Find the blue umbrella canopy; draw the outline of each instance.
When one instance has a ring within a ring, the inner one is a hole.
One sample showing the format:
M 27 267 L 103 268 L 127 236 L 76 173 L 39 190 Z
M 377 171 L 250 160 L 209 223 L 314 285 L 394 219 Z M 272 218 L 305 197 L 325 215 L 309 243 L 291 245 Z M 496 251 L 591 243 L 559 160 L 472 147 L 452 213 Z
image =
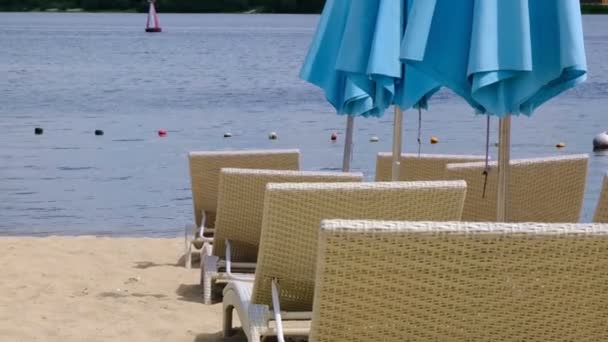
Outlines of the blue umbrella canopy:
M 323 89 L 327 99 L 339 114 L 364 115 L 362 116 L 378 115 L 379 111 L 375 107 L 370 93 L 371 81 L 367 82 L 357 79 L 357 83 L 346 70 L 341 70 L 336 67 L 348 18 L 348 14 L 351 4 L 347 1 L 336 1 L 330 0 L 326 4 L 322 14 L 314 37 L 300 74 L 301 78 Z
M 404 0 L 355 1 L 337 0 L 328 0 L 320 19 L 317 30 L 300 74 L 301 78 L 321 88 L 324 92 L 327 99 L 339 114 L 346 114 L 352 116 L 382 116 L 388 107 L 394 104 L 404 109 L 415 106 L 426 108 L 428 99 L 440 86 L 425 74 L 415 70 L 409 74 L 400 58 L 400 48 L 406 24 L 408 1 Z M 349 145 L 347 132 L 346 148 Z
M 501 117 L 520 114 L 531 115 L 535 109 L 553 97 L 585 80 L 587 69 L 583 38 L 580 4 L 578 0 L 460 0 L 413 0 L 408 26 L 402 42 L 402 59 L 412 68 L 426 74 L 463 97 L 480 112 Z
M 413 0 L 406 29 L 402 43 L 401 57 L 407 66 L 427 75 L 460 95 L 479 112 L 500 117 L 498 212 L 498 220 L 503 221 L 508 219 L 506 201 L 507 195 L 511 115 L 532 115 L 535 109 L 547 101 L 586 79 L 587 70 L 579 0 Z

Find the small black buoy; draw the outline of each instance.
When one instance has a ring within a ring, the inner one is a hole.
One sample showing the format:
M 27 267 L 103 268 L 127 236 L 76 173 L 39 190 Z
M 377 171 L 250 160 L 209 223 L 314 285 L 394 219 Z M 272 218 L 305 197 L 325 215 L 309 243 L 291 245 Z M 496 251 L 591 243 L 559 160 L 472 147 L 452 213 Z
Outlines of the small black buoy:
M 98 130 L 100 129 L 96 130 L 95 130 L 94 134 L 97 136 L 101 136 L 104 135 L 104 134 L 103 130 Z
M 608 149 L 608 132 L 604 132 L 595 136 L 593 140 L 593 149 L 596 150 L 604 150 Z
M 337 141 L 338 136 L 336 132 L 333 132 L 331 135 L 330 139 L 332 140 L 330 141 L 335 141 L 333 142 Z
M 42 129 L 44 128 L 36 127 L 35 130 L 34 129 L 36 135 L 42 135 L 44 130 Z
M 232 133 L 228 132 L 227 132 L 223 134 L 224 138 L 228 138 L 232 137 Z
M 379 138 L 377 136 L 373 136 L 370 138 L 370 142 L 374 143 L 379 142 Z
M 269 139 L 271 140 L 275 140 L 279 137 L 278 136 L 276 132 L 270 132 L 268 136 Z

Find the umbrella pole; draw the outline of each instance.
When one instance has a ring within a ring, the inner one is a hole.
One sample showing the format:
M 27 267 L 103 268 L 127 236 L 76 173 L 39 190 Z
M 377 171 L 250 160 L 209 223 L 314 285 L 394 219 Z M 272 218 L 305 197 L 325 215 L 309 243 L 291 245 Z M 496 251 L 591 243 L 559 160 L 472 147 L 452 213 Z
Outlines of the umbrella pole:
M 395 106 L 394 120 L 393 135 L 392 160 L 392 170 L 391 181 L 399 181 L 400 169 L 401 154 L 402 146 L 402 133 L 403 111 L 399 106 Z
M 508 188 L 510 169 L 509 165 L 510 163 L 510 147 L 511 115 L 507 115 L 506 117 L 499 120 L 499 144 L 498 167 L 497 211 L 497 222 L 506 222 L 508 219 L 508 212 L 509 186 Z
M 352 158 L 353 150 L 353 142 L 354 120 L 354 116 L 347 115 L 347 121 L 346 134 L 344 150 L 342 170 L 344 172 L 350 172 L 350 166 Z

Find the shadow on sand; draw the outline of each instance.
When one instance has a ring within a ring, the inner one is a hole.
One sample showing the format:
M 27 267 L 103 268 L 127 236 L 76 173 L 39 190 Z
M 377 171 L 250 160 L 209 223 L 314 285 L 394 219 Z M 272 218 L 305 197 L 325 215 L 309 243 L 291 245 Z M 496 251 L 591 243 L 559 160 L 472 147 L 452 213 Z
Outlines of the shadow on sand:
M 177 261 L 176 263 L 157 263 L 149 261 L 137 261 L 133 267 L 139 269 L 145 269 L 155 267 L 163 267 L 167 266 L 176 267 L 185 267 L 185 255 L 182 255 Z M 196 269 L 200 268 L 200 261 L 201 257 L 199 252 L 192 252 L 192 269 Z
M 184 301 L 200 303 L 203 303 L 203 293 L 202 286 L 198 284 L 180 284 L 175 293 L 179 296 L 178 299 Z
M 123 292 L 102 292 L 97 295 L 97 297 L 102 298 L 122 298 L 131 297 L 144 298 L 148 297 L 151 298 L 162 299 L 167 298 L 167 296 L 163 294 L 152 294 L 134 293 L 130 293 L 125 291 Z
M 203 303 L 203 290 L 201 284 L 180 284 L 176 291 L 179 300 L 199 303 Z M 213 292 L 212 297 L 212 304 L 222 303 L 222 296 L 223 288 L 226 284 L 217 284 L 217 285 Z
M 164 267 L 168 266 L 175 267 L 183 267 L 179 263 L 175 264 L 167 263 L 161 264 L 153 262 L 147 261 L 137 261 L 133 267 L 139 269 L 146 269 L 154 267 Z
M 235 335 L 230 337 L 224 338 L 221 331 L 216 333 L 210 334 L 201 334 L 197 335 L 193 342 L 236 342 L 247 341 L 246 335 L 239 329 L 235 334 Z M 271 339 L 266 341 L 273 341 Z

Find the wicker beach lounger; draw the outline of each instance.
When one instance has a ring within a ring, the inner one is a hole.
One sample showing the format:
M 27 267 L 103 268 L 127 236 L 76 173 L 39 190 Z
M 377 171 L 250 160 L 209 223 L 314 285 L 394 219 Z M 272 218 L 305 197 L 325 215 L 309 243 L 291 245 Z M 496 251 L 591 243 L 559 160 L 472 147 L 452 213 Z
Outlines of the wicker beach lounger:
M 579 222 L 587 173 L 588 155 L 572 155 L 556 157 L 512 160 L 509 184 L 509 208 L 507 220 L 511 222 Z M 484 162 L 478 163 L 450 164 L 446 167 L 446 179 L 463 180 L 467 181 L 467 193 L 462 217 L 462 221 L 476 221 L 487 222 L 496 221 L 497 181 L 498 175 L 496 162 L 491 163 L 484 197 Z
M 399 181 L 422 181 L 443 180 L 445 176 L 445 168 L 448 163 L 461 163 L 481 161 L 485 160 L 485 156 L 471 155 L 428 154 L 414 154 L 406 153 L 401 155 L 401 161 Z M 376 160 L 376 170 L 375 181 L 392 181 L 392 153 L 378 153 Z
M 191 254 L 192 242 L 204 235 L 212 234 L 215 223 L 217 207 L 217 193 L 220 168 L 243 168 L 289 170 L 299 170 L 300 150 L 249 150 L 247 151 L 202 151 L 189 153 L 189 164 L 195 223 L 186 225 L 185 234 L 186 267 L 191 268 Z M 197 242 L 197 246 L 203 245 Z
M 215 234 L 211 255 L 203 255 L 201 265 L 201 282 L 203 286 L 203 292 L 204 302 L 210 304 L 215 281 L 219 279 L 238 279 L 239 275 L 233 275 L 229 266 L 239 268 L 247 273 L 254 273 L 261 232 L 265 191 L 268 183 L 362 182 L 364 174 L 358 173 L 328 172 L 239 169 L 221 169 L 218 192 L 218 207 Z
M 310 342 L 355 341 L 455 341 L 607 341 L 608 334 L 608 224 L 469 223 L 459 222 L 387 222 L 330 220 L 321 225 Z
M 260 245 L 254 282 L 230 281 L 224 290 L 224 335 L 230 335 L 232 328 L 232 312 L 236 311 L 249 341 L 260 341 L 260 336 L 271 335 L 276 332 L 269 325 L 276 318 L 271 310 L 273 300 L 279 300 L 284 319 L 310 320 L 315 282 L 315 267 L 320 223 L 322 219 L 335 218 L 409 220 L 456 220 L 460 218 L 466 187 L 463 181 L 442 182 L 400 182 L 309 184 L 269 184 L 266 192 Z M 281 289 L 276 294 L 277 286 Z
M 608 223 L 608 175 L 605 175 L 602 183 L 602 187 L 594 215 L 593 221 L 597 223 Z

